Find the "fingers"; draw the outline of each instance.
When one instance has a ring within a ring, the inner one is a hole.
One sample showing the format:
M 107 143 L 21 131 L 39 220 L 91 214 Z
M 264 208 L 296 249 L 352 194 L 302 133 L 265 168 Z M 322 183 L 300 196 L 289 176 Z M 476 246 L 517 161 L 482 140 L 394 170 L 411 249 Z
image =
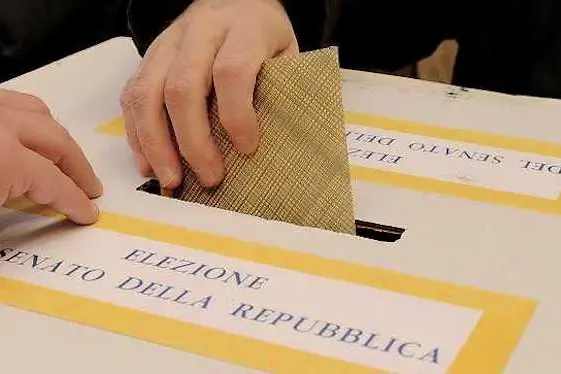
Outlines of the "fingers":
M 277 48 L 270 49 L 271 44 L 263 40 L 261 35 L 253 32 L 251 28 L 238 28 L 236 32 L 230 32 L 216 57 L 213 68 L 213 77 L 214 85 L 217 96 L 219 115 L 221 123 L 229 134 L 233 143 L 240 152 L 250 154 L 255 151 L 259 143 L 259 127 L 254 106 L 253 107 L 254 92 L 257 76 L 264 61 L 272 56 L 296 54 L 298 49 L 296 44 L 287 39 L 286 43 L 274 44 Z M 244 46 L 252 46 L 252 48 L 244 48 Z
M 213 75 L 214 85 L 217 97 L 219 116 L 221 123 L 228 133 L 234 145 L 240 152 L 248 154 L 255 152 L 259 142 L 259 129 L 253 102 L 254 89 L 258 72 L 263 62 L 267 57 L 267 50 L 257 47 L 264 44 L 258 41 L 259 36 L 255 34 L 238 32 L 239 33 L 230 33 L 217 55 L 213 68 Z M 244 48 L 244 46 L 253 44 L 254 48 Z
M 52 118 L 33 112 L 26 112 L 24 116 L 20 111 L 9 109 L 3 109 L 3 118 L 23 146 L 31 149 L 49 160 L 54 164 L 83 191 L 88 197 L 93 198 L 99 197 L 103 191 L 102 185 L 80 147 L 65 129 Z
M 208 96 L 213 83 L 216 91 L 220 121 L 228 133 L 234 146 L 242 153 L 251 154 L 257 149 L 259 142 L 259 128 L 253 103 L 254 88 L 257 75 L 264 60 L 275 55 L 296 53 L 298 49 L 296 38 L 284 9 L 276 0 L 265 1 L 226 2 L 219 0 L 196 1 L 152 43 L 144 57 L 138 73 L 124 91 L 121 100 L 130 147 L 137 156 L 138 168 L 144 176 L 152 169 L 160 181 L 163 188 L 170 190 L 178 186 L 182 179 L 180 157 L 184 158 L 203 185 L 213 187 L 220 183 L 224 176 L 222 157 L 214 141 L 208 114 Z
M 18 153 L 19 160 L 18 165 L 21 165 L 22 169 L 18 174 L 21 179 L 20 186 L 23 186 L 23 190 L 19 191 L 13 189 L 10 198 L 14 198 L 24 195 L 29 199 L 39 204 L 46 205 L 66 216 L 75 223 L 85 225 L 94 223 L 97 221 L 99 214 L 98 208 L 74 182 L 58 168 L 45 158 L 29 149 L 21 147 L 22 151 Z
M 136 155 L 139 168 L 145 176 L 151 168 L 163 187 L 172 189 L 179 185 L 181 178 L 181 164 L 171 137 L 163 100 L 164 90 L 164 83 L 171 63 L 177 54 L 174 38 L 163 38 L 154 43 L 147 52 L 137 75 L 123 93 L 121 97 L 121 104 L 123 109 L 129 143 Z
M 225 31 L 218 28 L 198 27 L 194 23 L 185 27 L 181 46 L 167 77 L 164 94 L 165 101 L 177 140 L 180 151 L 202 185 L 210 187 L 217 185 L 223 178 L 224 174 L 221 156 L 212 136 L 208 116 L 207 99 L 211 84 L 211 75 L 213 62 L 218 49 L 222 43 Z
M 131 110 L 128 109 L 123 112 L 126 132 L 128 144 L 135 156 L 135 160 L 137 169 L 142 176 L 148 177 L 151 171 L 151 168 L 149 163 L 142 151 L 142 148 L 138 139 L 136 126 L 134 120 Z
M 50 110 L 46 104 L 40 99 L 32 95 L 15 91 L 3 89 L 0 89 L 0 106 L 7 107 L 24 111 L 28 111 L 51 116 Z

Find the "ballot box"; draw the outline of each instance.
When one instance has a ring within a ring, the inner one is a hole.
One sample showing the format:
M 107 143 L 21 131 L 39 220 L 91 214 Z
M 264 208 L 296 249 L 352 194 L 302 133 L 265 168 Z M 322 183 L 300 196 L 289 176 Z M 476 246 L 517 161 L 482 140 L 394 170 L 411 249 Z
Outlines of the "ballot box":
M 119 37 L 1 85 L 39 96 L 80 144 L 104 185 L 104 195 L 98 199 L 101 219 L 93 226 L 77 227 L 46 208 L 16 199 L 0 210 L 0 329 L 1 371 L 7 373 L 142 373 L 167 372 L 214 373 L 377 373 L 436 374 L 553 373 L 561 371 L 561 348 L 557 340 L 561 326 L 561 278 L 558 233 L 561 228 L 561 103 L 553 100 L 511 96 L 403 78 L 343 70 L 343 93 L 357 235 L 349 235 L 273 221 L 160 196 L 149 188 L 150 180 L 139 175 L 126 142 L 119 104 L 119 93 L 140 60 L 130 39 Z

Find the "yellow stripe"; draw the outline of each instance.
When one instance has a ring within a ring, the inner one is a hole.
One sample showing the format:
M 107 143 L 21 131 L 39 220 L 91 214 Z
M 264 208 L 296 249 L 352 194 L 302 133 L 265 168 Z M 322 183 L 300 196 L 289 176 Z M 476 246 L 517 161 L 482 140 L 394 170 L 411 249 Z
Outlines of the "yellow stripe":
M 400 132 L 454 141 L 466 142 L 483 146 L 487 146 L 545 156 L 556 157 L 561 158 L 561 144 L 494 133 L 463 129 L 454 129 L 414 122 L 399 119 L 349 112 L 345 114 L 347 123 L 369 126 L 374 128 Z
M 532 210 L 542 213 L 555 214 L 561 214 L 561 191 L 557 200 L 543 198 L 513 193 L 448 181 L 441 181 L 436 179 L 405 174 L 397 172 L 368 167 L 351 165 L 351 175 L 353 179 L 360 180 L 418 191 L 437 194 L 487 203 Z M 561 144 L 554 143 L 484 132 L 460 129 L 453 129 L 385 117 L 350 112 L 346 114 L 346 122 L 355 124 L 368 126 L 374 128 L 432 137 L 441 139 L 466 142 L 483 146 L 488 146 L 511 150 L 561 158 Z M 118 117 L 99 127 L 97 131 L 104 134 L 118 136 L 126 136 L 123 119 Z
M 483 316 L 449 372 L 451 374 L 482 374 L 501 373 L 511 353 L 516 346 L 533 314 L 537 304 L 533 300 L 496 293 L 408 275 L 393 271 L 342 262 L 304 253 L 234 239 L 108 212 L 102 212 L 99 220 L 94 227 L 124 234 L 197 249 L 257 263 L 295 270 L 299 272 L 368 286 L 431 300 L 453 304 L 483 311 Z M 144 313 L 4 279 L 1 284 L 0 301 L 18 307 L 123 334 L 268 372 L 287 374 L 319 372 L 326 373 L 383 373 L 362 366 L 291 349 L 260 341 Z M 24 200 L 9 202 L 8 207 L 50 217 L 60 217 L 48 209 L 38 208 Z M 198 336 L 188 341 L 187 336 Z
M 117 136 L 121 137 L 126 136 L 126 130 L 123 117 L 119 116 L 98 127 L 96 131 L 103 134 Z
M 205 327 L 183 322 L 153 314 L 61 292 L 5 278 L 0 277 L 0 302 L 22 309 L 51 316 L 72 322 L 155 343 L 160 345 L 222 360 L 250 368 L 272 373 L 327 373 L 386 374 L 387 372 L 358 365 L 248 338 Z
M 374 128 L 400 132 L 454 141 L 458 141 L 503 149 L 530 153 L 538 155 L 561 158 L 561 144 L 488 132 L 478 131 L 463 129 L 454 129 L 403 120 L 387 117 L 370 115 L 359 113 L 347 112 L 345 116 L 347 123 L 368 126 Z M 123 118 L 118 117 L 97 128 L 97 132 L 108 135 L 121 136 L 126 136 Z
M 369 181 L 398 188 L 405 188 L 423 192 L 432 193 L 492 204 L 509 206 L 536 211 L 541 213 L 556 214 L 561 215 L 561 195 L 555 200 L 503 191 L 495 190 L 482 187 L 450 182 L 442 181 L 430 178 L 403 174 L 398 172 L 358 166 L 351 166 L 351 176 L 356 179 L 365 181 Z
M 496 190 L 453 182 L 442 181 L 431 178 L 409 175 L 393 171 L 383 170 L 372 167 L 365 167 L 352 165 L 351 170 L 352 178 L 396 187 L 437 194 L 487 203 L 532 210 L 537 212 L 561 215 L 561 192 L 556 200 Z M 561 158 L 561 144 L 514 137 L 498 134 L 460 129 L 453 129 L 389 118 L 355 113 L 347 113 L 346 118 L 348 123 L 368 126 L 374 128 L 394 131 L 454 141 L 461 141 L 479 145 L 530 153 L 538 155 L 556 157 Z

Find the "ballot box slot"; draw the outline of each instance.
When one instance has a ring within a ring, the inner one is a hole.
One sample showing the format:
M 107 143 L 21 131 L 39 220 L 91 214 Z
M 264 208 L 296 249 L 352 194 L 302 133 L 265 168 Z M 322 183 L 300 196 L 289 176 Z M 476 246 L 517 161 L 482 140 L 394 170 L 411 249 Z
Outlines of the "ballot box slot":
M 400 239 L 405 231 L 405 229 L 398 227 L 370 222 L 359 220 L 355 220 L 356 230 L 356 235 L 361 237 L 378 241 L 389 242 L 394 242 Z
M 159 196 L 161 195 L 161 190 L 159 182 L 155 179 L 151 179 L 139 186 L 136 190 Z
M 398 227 L 376 223 L 360 220 L 355 220 L 356 228 L 356 235 L 360 237 L 377 241 L 388 242 L 394 242 L 400 239 L 405 231 L 405 229 Z M 159 183 L 156 179 L 150 179 L 135 189 L 139 191 L 155 195 L 161 196 L 161 189 Z

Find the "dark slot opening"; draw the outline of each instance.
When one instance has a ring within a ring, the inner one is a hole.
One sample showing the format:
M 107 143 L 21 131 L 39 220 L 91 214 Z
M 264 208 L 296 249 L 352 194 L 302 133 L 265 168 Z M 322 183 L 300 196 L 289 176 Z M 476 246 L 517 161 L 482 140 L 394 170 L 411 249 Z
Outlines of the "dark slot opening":
M 405 231 L 405 229 L 401 228 L 364 221 L 359 220 L 355 220 L 356 228 L 356 235 L 365 238 L 379 241 L 388 242 L 394 242 L 401 239 L 402 235 Z
M 355 220 L 356 228 L 356 235 L 363 238 L 385 242 L 394 242 L 400 239 L 405 231 L 405 229 L 386 225 L 359 220 Z M 161 191 L 159 183 L 156 179 L 151 179 L 140 186 L 136 188 L 136 190 L 156 195 L 160 195 Z
M 137 187 L 136 190 L 139 191 L 146 192 L 150 194 L 157 195 L 161 195 L 161 189 L 159 183 L 156 179 L 152 179 Z

